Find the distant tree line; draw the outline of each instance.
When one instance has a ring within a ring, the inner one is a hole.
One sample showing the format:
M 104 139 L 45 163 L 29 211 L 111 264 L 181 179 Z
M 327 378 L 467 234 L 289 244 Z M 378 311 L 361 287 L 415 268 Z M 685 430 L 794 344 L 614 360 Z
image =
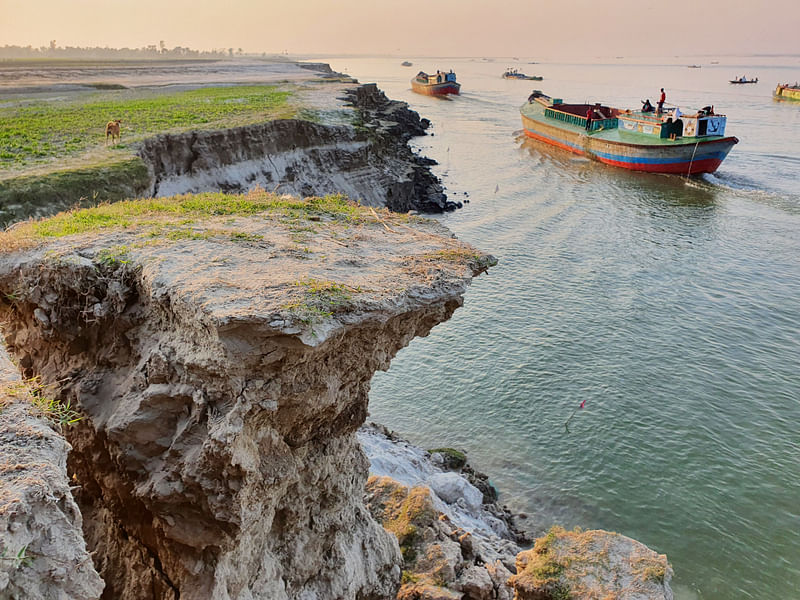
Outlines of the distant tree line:
M 56 46 L 56 40 L 51 40 L 48 46 L 34 47 L 30 45 L 26 46 L 6 45 L 0 48 L 0 59 L 50 58 L 93 59 L 171 59 L 194 58 L 228 58 L 245 55 L 242 49 L 226 48 L 207 50 L 196 50 L 186 47 L 176 46 L 170 50 L 162 39 L 158 45 L 154 44 L 138 48 L 80 47 L 70 46 L 62 47 Z M 260 56 L 266 56 L 265 52 Z

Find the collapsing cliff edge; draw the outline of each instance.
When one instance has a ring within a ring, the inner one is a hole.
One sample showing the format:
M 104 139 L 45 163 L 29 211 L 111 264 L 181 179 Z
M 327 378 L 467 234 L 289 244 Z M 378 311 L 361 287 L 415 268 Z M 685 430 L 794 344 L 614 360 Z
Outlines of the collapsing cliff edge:
M 221 130 L 159 135 L 144 141 L 139 152 L 153 175 L 149 195 L 164 196 L 189 192 L 216 191 L 243 192 L 257 185 L 270 190 L 302 196 L 342 193 L 364 205 L 385 207 L 397 212 L 417 211 L 435 213 L 458 208 L 461 204 L 447 200 L 440 183 L 428 168 L 434 161 L 415 155 L 407 143 L 410 137 L 424 135 L 429 124 L 403 102 L 389 100 L 373 83 L 343 89 L 341 98 L 354 112 L 354 124 L 333 125 L 294 119 L 272 121 L 264 124 Z
M 376 369 L 386 369 L 392 356 L 415 336 L 426 334 L 461 304 L 465 286 L 493 260 L 454 239 L 438 224 L 376 213 L 333 199 L 303 202 L 256 192 L 239 199 L 249 213 L 218 216 L 219 198 L 185 197 L 171 201 L 207 215 L 190 223 L 148 212 L 146 223 L 55 238 L 26 248 L 29 224 L 11 231 L 23 248 L 3 254 L 0 266 L 5 341 L 26 377 L 38 376 L 50 395 L 79 408 L 86 418 L 64 431 L 72 449 L 67 460 L 88 546 L 109 598 L 389 598 L 399 584 L 401 559 L 396 541 L 367 514 L 362 499 L 368 464 L 354 434 L 366 417 L 369 380 Z M 42 538 L 30 540 L 26 552 L 35 560 L 50 556 Z
M 21 177 L 13 187 L 0 180 L 0 224 L 35 217 L 44 217 L 75 206 L 90 206 L 99 202 L 136 197 L 159 197 L 177 194 L 213 191 L 242 192 L 258 187 L 277 192 L 303 196 L 343 193 L 365 205 L 388 208 L 393 211 L 439 213 L 460 207 L 461 203 L 448 200 L 440 181 L 429 169 L 436 162 L 414 153 L 407 143 L 412 137 L 424 135 L 430 124 L 404 102 L 389 100 L 375 84 L 353 85 L 326 83 L 321 87 L 299 93 L 303 107 L 320 118 L 305 119 L 279 119 L 263 123 L 224 129 L 160 134 L 137 143 L 137 154 L 125 163 L 126 169 L 118 172 L 102 166 Z
M 0 411 L 0 598 L 232 598 L 307 599 L 462 598 L 466 600 L 509 600 L 514 592 L 507 584 L 519 548 L 507 514 L 490 499 L 484 481 L 464 478 L 379 430 L 363 429 L 359 438 L 371 457 L 373 475 L 365 489 L 369 464 L 354 433 L 366 418 L 369 381 L 414 336 L 426 334 L 461 304 L 466 285 L 495 260 L 460 242 L 438 223 L 353 205 L 340 197 L 312 197 L 338 186 L 367 205 L 436 210 L 451 208 L 423 158 L 412 156 L 406 140 L 425 125 L 401 103 L 391 103 L 372 85 L 351 90 L 351 103 L 361 107 L 361 126 L 333 131 L 307 122 L 277 122 L 263 127 L 155 138 L 141 148 L 152 166 L 153 195 L 218 188 L 249 192 L 239 196 L 207 194 L 130 202 L 42 222 L 23 224 L 0 236 L 0 309 L 4 339 L 16 364 L 4 363 Z M 634 598 L 670 598 L 667 559 L 636 547 L 652 581 L 633 577 Z M 518 576 L 517 598 L 555 598 L 562 584 Z M 259 185 L 297 195 L 306 199 L 266 193 Z M 19 369 L 27 385 L 13 378 Z

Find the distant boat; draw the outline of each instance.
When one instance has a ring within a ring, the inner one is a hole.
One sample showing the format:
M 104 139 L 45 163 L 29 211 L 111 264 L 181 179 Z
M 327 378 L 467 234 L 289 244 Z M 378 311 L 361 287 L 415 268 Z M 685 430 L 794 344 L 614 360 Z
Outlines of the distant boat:
M 796 82 L 793 84 L 778 84 L 773 95 L 777 99 L 800 100 L 800 85 Z
M 700 69 L 702 67 L 699 65 L 688 65 L 688 68 L 696 69 Z
M 606 164 L 638 171 L 687 175 L 714 172 L 738 140 L 735 136 L 725 136 L 726 117 L 715 113 L 710 105 L 691 115 L 684 115 L 673 111 L 659 115 L 653 112 L 622 110 L 600 104 L 567 104 L 535 90 L 520 110 L 524 132 L 527 136 Z M 587 115 L 590 111 L 593 116 L 587 129 Z
M 711 61 L 710 65 L 711 64 L 719 64 L 719 61 Z
M 542 81 L 544 77 L 538 76 L 529 76 L 519 72 L 515 69 L 508 68 L 503 74 L 502 77 L 505 79 L 530 80 L 538 81 Z
M 425 95 L 442 96 L 452 94 L 457 96 L 460 92 L 460 84 L 456 82 L 456 74 L 451 70 L 447 72 L 438 71 L 434 74 L 429 75 L 421 70 L 411 81 L 412 91 Z
M 741 77 L 730 81 L 731 84 L 753 84 L 758 83 L 758 79 L 757 77 L 753 79 L 748 79 L 745 77 Z
M 400 66 L 409 67 L 413 65 L 414 64 L 408 61 L 403 61 Z

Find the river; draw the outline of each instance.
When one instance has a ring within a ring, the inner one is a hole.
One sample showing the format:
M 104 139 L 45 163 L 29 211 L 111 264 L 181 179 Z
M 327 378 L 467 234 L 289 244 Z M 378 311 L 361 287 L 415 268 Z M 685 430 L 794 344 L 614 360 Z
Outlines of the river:
M 450 199 L 470 203 L 439 218 L 462 239 L 496 255 L 500 264 L 475 281 L 454 317 L 399 353 L 388 371 L 373 378 L 370 417 L 425 447 L 451 446 L 466 449 L 475 466 L 491 474 L 505 504 L 528 515 L 527 526 L 539 532 L 553 523 L 619 531 L 667 554 L 675 570 L 676 599 L 800 598 L 800 195 L 798 191 L 800 103 L 775 102 L 770 95 L 776 83 L 800 79 L 800 59 L 751 57 L 691 58 L 663 60 L 599 60 L 591 64 L 527 63 L 534 60 L 408 58 L 415 66 L 401 67 L 402 58 L 344 58 L 324 59 L 362 82 L 377 82 L 390 98 L 403 100 L 432 122 L 431 135 L 414 141 L 421 153 L 434 159 Z M 709 104 L 728 116 L 727 133 L 740 139 L 716 174 L 693 178 L 633 173 L 592 162 L 522 138 L 518 108 L 535 87 L 570 102 L 595 101 L 635 109 L 646 98 L 656 102 L 660 87 L 686 113 Z M 461 97 L 445 100 L 412 94 L 408 80 L 419 70 L 454 69 L 463 87 Z M 503 80 L 506 66 L 545 77 L 541 82 Z M 760 78 L 757 85 L 731 85 L 727 81 L 737 75 Z

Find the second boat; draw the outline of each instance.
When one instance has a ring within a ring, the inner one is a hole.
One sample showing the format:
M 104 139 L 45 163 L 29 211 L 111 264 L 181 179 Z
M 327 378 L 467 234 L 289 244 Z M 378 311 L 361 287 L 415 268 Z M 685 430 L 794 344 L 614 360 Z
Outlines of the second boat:
M 451 70 L 448 72 L 437 71 L 436 74 L 430 74 L 420 71 L 411 81 L 412 91 L 422 94 L 437 96 L 443 96 L 451 94 L 456 95 L 460 94 L 460 84 L 456 82 L 456 74 Z

